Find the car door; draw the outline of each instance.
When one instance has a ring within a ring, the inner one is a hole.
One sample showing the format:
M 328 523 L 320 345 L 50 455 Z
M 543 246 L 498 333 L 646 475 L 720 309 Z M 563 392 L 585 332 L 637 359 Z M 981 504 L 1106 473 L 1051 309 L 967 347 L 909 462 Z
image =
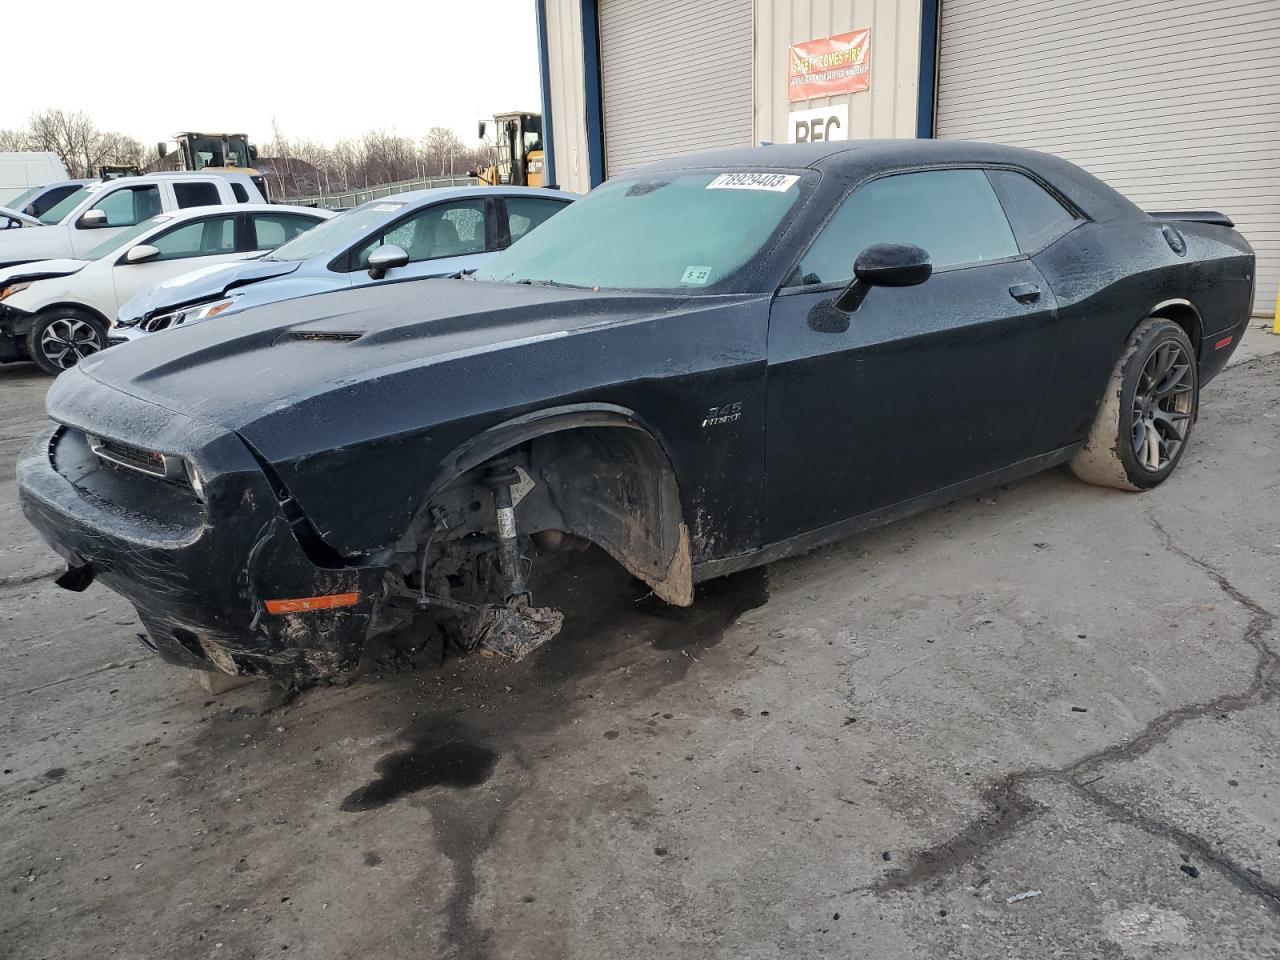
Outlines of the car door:
M 374 282 L 367 275 L 369 254 L 380 245 L 389 244 L 399 246 L 409 254 L 409 264 L 388 271 L 384 279 L 391 280 L 441 276 L 478 268 L 492 251 L 498 249 L 498 231 L 492 197 L 472 197 L 439 202 L 416 210 L 392 224 L 352 252 L 351 263 L 353 284 Z
M 204 266 L 248 258 L 254 254 L 238 246 L 236 235 L 237 214 L 229 213 L 186 221 L 143 241 L 159 250 L 158 255 L 144 262 L 129 263 L 122 253 L 112 270 L 116 299 L 115 308 L 149 287 Z
M 792 282 L 775 297 L 770 321 L 764 529 L 767 541 L 778 541 L 916 498 L 1015 463 L 1025 456 L 1054 356 L 1055 308 L 1051 291 L 1032 261 L 1021 252 L 985 171 L 977 168 L 898 173 L 861 184 L 838 207 L 799 263 Z M 934 274 L 918 287 L 872 288 L 858 309 L 845 315 L 831 302 L 851 276 L 853 260 L 867 247 L 880 242 L 914 243 L 930 253 Z
M 164 211 L 160 188 L 157 184 L 127 185 L 106 189 L 100 192 L 92 206 L 82 212 L 72 224 L 71 233 L 72 256 L 79 257 L 127 227 L 134 226 Z M 83 216 L 91 210 L 102 210 L 106 215 L 106 227 L 92 227 L 82 226 Z

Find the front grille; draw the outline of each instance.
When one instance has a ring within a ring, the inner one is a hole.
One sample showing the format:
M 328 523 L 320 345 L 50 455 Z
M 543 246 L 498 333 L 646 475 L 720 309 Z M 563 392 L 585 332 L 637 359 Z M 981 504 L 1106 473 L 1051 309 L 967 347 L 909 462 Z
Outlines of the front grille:
M 152 333 L 169 328 L 180 324 L 185 315 L 185 312 L 176 312 L 145 319 L 139 323 L 140 328 L 147 332 Z
M 149 474 L 160 478 L 175 479 L 182 476 L 183 468 L 180 460 L 161 453 L 99 437 L 88 436 L 91 451 L 101 460 L 112 465 Z

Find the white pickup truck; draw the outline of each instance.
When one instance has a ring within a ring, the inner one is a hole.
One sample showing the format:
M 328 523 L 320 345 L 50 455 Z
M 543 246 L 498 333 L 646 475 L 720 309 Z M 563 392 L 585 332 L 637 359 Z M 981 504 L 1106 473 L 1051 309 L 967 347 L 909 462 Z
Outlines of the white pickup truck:
M 118 233 L 158 214 L 190 207 L 242 203 L 262 203 L 266 200 L 248 175 L 232 173 L 168 172 L 96 182 L 85 185 L 39 217 L 41 225 L 0 231 L 0 267 L 47 259 L 76 258 Z

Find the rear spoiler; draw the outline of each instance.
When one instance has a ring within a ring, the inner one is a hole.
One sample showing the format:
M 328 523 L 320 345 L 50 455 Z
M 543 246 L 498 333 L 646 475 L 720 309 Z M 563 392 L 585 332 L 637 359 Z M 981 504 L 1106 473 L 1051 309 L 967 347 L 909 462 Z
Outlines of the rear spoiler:
M 1234 221 L 1229 217 L 1221 212 L 1206 210 L 1190 210 L 1186 211 L 1147 211 L 1148 215 L 1155 219 L 1165 221 L 1175 221 L 1194 222 L 1234 227 Z

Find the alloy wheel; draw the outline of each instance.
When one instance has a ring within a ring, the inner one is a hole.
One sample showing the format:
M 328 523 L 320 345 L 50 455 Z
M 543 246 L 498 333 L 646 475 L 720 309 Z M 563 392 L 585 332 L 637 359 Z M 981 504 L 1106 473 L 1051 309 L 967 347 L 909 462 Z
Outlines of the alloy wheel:
M 82 320 L 67 317 L 57 319 L 49 323 L 41 335 L 41 350 L 50 364 L 61 369 L 68 369 L 84 358 L 101 350 L 103 345 L 99 332 L 90 324 Z
M 1147 471 L 1157 473 L 1175 459 L 1187 436 L 1193 411 L 1195 378 L 1194 362 L 1181 343 L 1167 341 L 1158 346 L 1147 359 L 1140 376 L 1134 398 L 1132 424 L 1132 442 L 1137 461 Z

